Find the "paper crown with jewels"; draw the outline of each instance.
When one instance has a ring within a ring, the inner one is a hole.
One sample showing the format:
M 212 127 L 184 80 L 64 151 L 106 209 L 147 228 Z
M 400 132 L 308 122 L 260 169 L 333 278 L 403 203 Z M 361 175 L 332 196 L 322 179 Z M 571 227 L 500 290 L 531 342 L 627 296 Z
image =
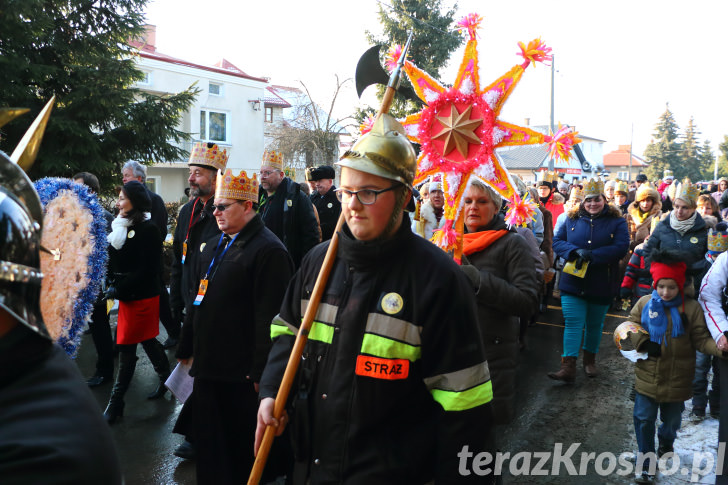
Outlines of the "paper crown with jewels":
M 258 199 L 258 182 L 256 174 L 249 178 L 243 169 L 238 176 L 234 176 L 231 169 L 228 169 L 223 173 L 219 171 L 216 185 L 215 198 L 223 198 L 241 200 L 248 200 L 256 203 Z
M 629 189 L 628 184 L 624 181 L 618 179 L 616 180 L 615 181 L 615 193 L 617 192 L 621 192 L 625 194 L 626 195 L 629 193 Z
M 675 191 L 674 199 L 680 199 L 693 205 L 695 205 L 700 194 L 700 189 L 696 186 L 692 184 L 688 178 L 685 178 L 678 186 Z
M 604 183 L 601 179 L 597 178 L 592 178 L 584 184 L 584 199 L 604 194 Z
M 189 166 L 200 166 L 216 170 L 225 170 L 229 155 L 225 149 L 220 149 L 217 144 L 206 142 L 195 142 L 188 163 Z
M 270 167 L 276 170 L 284 171 L 283 153 L 272 150 L 265 150 L 262 161 L 261 165 Z
M 578 185 L 574 185 L 571 189 L 569 197 L 570 201 L 572 199 L 578 199 L 583 200 L 584 196 L 584 190 L 579 187 Z
M 558 179 L 557 178 L 556 174 L 557 173 L 546 170 L 539 172 L 538 179 L 538 183 L 546 182 L 550 185 L 552 185 L 553 181 Z
M 716 229 L 709 228 L 707 244 L 708 250 L 715 254 L 725 252 L 728 248 L 728 232 L 724 223 L 719 223 Z
M 674 179 L 673 173 L 671 170 L 667 169 L 665 169 L 663 173 L 663 179 Z
M 435 175 L 431 177 L 429 181 L 428 192 L 437 191 L 443 191 L 442 181 L 442 177 L 441 174 L 435 174 Z

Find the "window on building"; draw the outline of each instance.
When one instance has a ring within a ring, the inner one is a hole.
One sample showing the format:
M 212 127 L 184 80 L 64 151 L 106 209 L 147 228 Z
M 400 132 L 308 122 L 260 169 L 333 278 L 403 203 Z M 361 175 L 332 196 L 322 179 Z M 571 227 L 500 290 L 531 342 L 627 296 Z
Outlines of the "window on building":
M 625 181 L 629 179 L 629 172 L 627 171 L 620 171 L 617 173 L 617 177 L 620 181 L 621 180 Z
M 144 78 L 138 81 L 137 84 L 144 85 L 151 85 L 152 80 L 152 76 L 151 72 L 143 71 Z
M 227 113 L 208 110 L 201 110 L 200 115 L 200 140 L 222 143 L 228 143 L 229 124 Z
M 273 108 L 269 106 L 265 108 L 265 122 L 272 123 L 273 121 Z
M 223 95 L 223 85 L 221 84 L 214 83 L 210 82 L 209 85 L 209 93 L 210 95 L 221 96 Z

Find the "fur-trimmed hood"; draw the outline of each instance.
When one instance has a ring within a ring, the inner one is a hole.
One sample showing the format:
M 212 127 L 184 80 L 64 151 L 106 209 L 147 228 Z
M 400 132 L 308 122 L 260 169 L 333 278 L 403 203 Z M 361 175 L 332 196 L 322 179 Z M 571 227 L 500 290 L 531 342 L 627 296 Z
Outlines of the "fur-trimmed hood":
M 621 210 L 616 206 L 612 204 L 605 204 L 608 210 L 606 213 L 602 212 L 602 215 L 615 218 L 619 218 L 623 217 Z M 567 212 L 567 217 L 571 219 L 576 219 L 579 217 L 579 213 L 581 204 L 573 208 Z
M 559 191 L 554 191 L 550 197 L 550 200 L 551 204 L 556 205 L 563 205 L 566 201 L 566 200 L 563 195 L 558 192 Z
M 635 200 L 635 201 L 630 204 L 628 208 L 628 214 L 636 220 L 639 218 L 640 212 L 639 206 L 639 202 Z M 658 199 L 656 202 L 653 198 L 653 205 L 649 213 L 652 217 L 653 216 L 660 214 L 662 209 L 662 201 Z

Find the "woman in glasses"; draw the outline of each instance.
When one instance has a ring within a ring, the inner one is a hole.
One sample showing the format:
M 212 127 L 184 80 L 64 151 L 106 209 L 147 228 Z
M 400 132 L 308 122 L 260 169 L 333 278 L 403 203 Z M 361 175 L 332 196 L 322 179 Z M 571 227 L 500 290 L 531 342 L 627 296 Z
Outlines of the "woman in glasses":
M 164 384 L 170 372 L 169 362 L 160 342 L 155 338 L 159 332 L 159 303 L 162 239 L 158 229 L 150 220 L 151 201 L 143 184 L 137 181 L 129 181 L 121 188 L 117 205 L 120 213 L 112 223 L 112 232 L 108 235 L 109 249 L 109 273 L 112 283 L 106 294 L 107 298 L 119 300 L 119 307 L 116 342 L 119 350 L 119 369 L 109 402 L 104 413 L 106 420 L 111 424 L 123 415 L 125 394 L 133 377 L 137 361 L 136 352 L 137 343 L 141 343 L 160 380 L 157 389 L 146 397 L 153 399 L 162 397 L 166 391 Z

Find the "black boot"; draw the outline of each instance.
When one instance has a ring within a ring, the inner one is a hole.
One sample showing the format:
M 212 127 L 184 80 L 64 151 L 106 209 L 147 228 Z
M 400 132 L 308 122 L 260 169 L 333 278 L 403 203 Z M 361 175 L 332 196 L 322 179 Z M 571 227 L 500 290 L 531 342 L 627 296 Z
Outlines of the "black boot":
M 164 384 L 170 374 L 170 366 L 169 361 L 161 343 L 155 338 L 142 342 L 143 347 L 152 364 L 155 371 L 159 377 L 160 381 L 158 385 L 154 391 L 147 395 L 147 399 L 158 399 L 164 396 L 167 391 L 166 387 Z
M 119 359 L 119 368 L 117 376 L 110 398 L 109 402 L 104 413 L 104 417 L 109 424 L 113 424 L 117 418 L 123 416 L 124 404 L 124 396 L 131 382 L 135 370 L 137 358 L 134 353 L 126 352 L 120 352 Z

